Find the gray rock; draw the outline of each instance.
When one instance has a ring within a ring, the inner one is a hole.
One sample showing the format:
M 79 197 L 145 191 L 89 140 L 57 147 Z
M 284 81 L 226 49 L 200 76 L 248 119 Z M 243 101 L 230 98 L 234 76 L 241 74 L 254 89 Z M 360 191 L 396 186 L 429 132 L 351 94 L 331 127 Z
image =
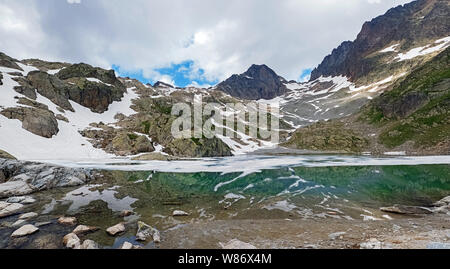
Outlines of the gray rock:
M 74 234 L 78 235 L 82 235 L 94 232 L 99 230 L 99 228 L 91 226 L 82 225 L 78 225 L 73 231 Z
M 38 222 L 34 224 L 36 227 L 41 227 L 46 226 L 51 224 L 53 222 Z
M 84 250 L 95 249 L 99 249 L 99 247 L 97 243 L 95 241 L 91 240 L 85 240 L 81 246 L 80 245 L 80 249 L 86 249 Z
M 122 246 L 121 245 L 120 249 L 129 250 L 130 250 L 134 248 L 133 244 L 132 244 L 128 242 L 124 242 Z
M 10 216 L 16 214 L 24 207 L 23 205 L 18 203 L 14 203 L 0 202 L 0 218 L 2 218 Z
M 16 196 L 23 196 L 38 191 L 62 187 L 69 187 L 82 185 L 92 180 L 94 176 L 90 170 L 69 168 L 31 162 L 26 162 L 14 160 L 6 160 L 0 159 L 0 170 L 11 176 L 8 182 L 0 184 L 0 198 L 17 197 L 14 199 L 22 200 Z M 36 201 L 32 198 L 28 197 L 20 202 L 29 203 L 33 203 Z
M 18 196 L 14 197 L 11 197 L 6 200 L 6 202 L 11 203 L 31 204 L 36 202 L 36 200 L 30 196 Z
M 177 216 L 189 216 L 189 213 L 186 212 L 181 210 L 175 210 L 172 215 L 176 217 Z
M 29 212 L 31 213 L 27 213 L 23 214 L 20 216 L 19 217 L 20 220 L 26 220 L 34 218 L 38 216 L 38 214 L 34 212 Z
M 21 237 L 29 235 L 34 233 L 38 231 L 40 229 L 34 226 L 35 225 L 27 224 L 29 225 L 25 225 L 13 232 L 14 233 L 10 236 L 14 238 L 17 237 Z
M 26 224 L 27 222 L 27 220 L 21 219 L 17 220 L 14 224 L 13 222 L 12 227 L 17 228 L 15 227 L 20 227 Z
M 22 128 L 36 135 L 41 136 L 45 138 L 51 138 L 59 132 L 58 123 L 54 113 L 46 109 L 31 107 L 15 107 L 2 110 L 0 113 L 1 114 L 9 119 L 16 119 L 22 121 Z
M 30 185 L 25 182 L 21 181 L 8 181 L 8 182 L 0 184 L 0 198 L 4 198 L 12 196 L 22 195 L 29 194 L 34 192 L 34 190 Z
M 125 227 L 123 223 L 120 223 L 107 229 L 106 231 L 109 235 L 114 236 L 115 236 L 125 231 Z
M 76 225 L 77 221 L 78 220 L 74 217 L 60 217 L 58 220 L 58 222 L 59 224 L 72 226 Z

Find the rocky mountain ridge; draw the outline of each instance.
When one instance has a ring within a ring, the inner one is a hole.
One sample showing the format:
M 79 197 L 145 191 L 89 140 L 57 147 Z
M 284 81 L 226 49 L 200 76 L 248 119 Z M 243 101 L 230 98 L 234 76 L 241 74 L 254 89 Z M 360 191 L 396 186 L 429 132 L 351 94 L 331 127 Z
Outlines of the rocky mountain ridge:
M 390 9 L 386 14 L 380 16 L 364 24 L 355 41 L 345 41 L 329 55 L 327 56 L 319 66 L 312 71 L 311 80 L 314 80 L 320 77 L 335 76 L 345 76 L 354 82 L 377 71 L 377 67 L 389 70 L 402 68 L 397 62 L 386 61 L 386 57 L 390 56 L 377 53 L 381 50 L 391 45 L 395 45 L 399 49 L 406 51 L 410 49 L 422 46 L 440 38 L 448 36 L 450 29 L 450 20 L 447 19 L 450 12 L 450 3 L 445 0 L 418 0 L 407 4 Z

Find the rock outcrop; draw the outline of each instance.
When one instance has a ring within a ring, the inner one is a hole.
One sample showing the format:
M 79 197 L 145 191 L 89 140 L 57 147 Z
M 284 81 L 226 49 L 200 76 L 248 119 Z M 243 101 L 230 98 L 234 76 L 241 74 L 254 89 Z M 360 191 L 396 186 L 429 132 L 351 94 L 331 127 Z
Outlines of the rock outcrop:
M 54 113 L 46 109 L 29 107 L 16 107 L 12 108 L 8 108 L 1 111 L 0 114 L 10 119 L 16 119 L 22 121 L 22 128 L 34 134 L 47 138 L 51 138 L 59 132 L 58 123 Z
M 226 93 L 234 97 L 250 100 L 268 99 L 272 99 L 285 93 L 287 89 L 283 82 L 287 82 L 283 78 L 279 76 L 271 69 L 265 65 L 252 65 L 246 72 L 240 75 L 234 75 L 217 86 L 217 89 Z
M 23 69 L 16 63 L 19 62 L 19 61 L 6 55 L 6 54 L 0 52 L 0 66 L 1 66 L 18 70 L 23 71 Z
M 25 162 L 13 160 L 8 160 L 0 159 L 0 170 L 6 177 L 6 182 L 0 184 L 0 199 L 5 198 L 30 194 L 34 192 L 55 188 L 76 186 L 84 184 L 92 180 L 94 176 L 89 170 L 81 169 L 75 169 L 31 162 Z
M 16 158 L 7 152 L 4 151 L 0 149 L 0 159 L 16 159 Z M 0 175 L 0 183 L 1 181 L 1 173 Z

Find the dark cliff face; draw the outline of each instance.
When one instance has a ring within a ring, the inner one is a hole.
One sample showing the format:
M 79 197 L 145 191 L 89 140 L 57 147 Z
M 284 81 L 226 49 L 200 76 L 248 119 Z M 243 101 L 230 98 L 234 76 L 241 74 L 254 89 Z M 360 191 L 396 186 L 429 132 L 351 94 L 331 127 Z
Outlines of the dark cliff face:
M 231 95 L 231 96 L 249 100 L 272 99 L 285 93 L 287 89 L 283 83 L 285 80 L 279 76 L 271 69 L 265 65 L 252 65 L 246 72 L 240 75 L 234 75 L 217 86 L 217 89 Z
M 409 49 L 423 42 L 444 37 L 450 35 L 450 2 L 447 0 L 418 0 L 407 4 L 390 9 L 383 15 L 376 18 L 371 21 L 364 24 L 361 31 L 354 42 L 347 41 L 343 43 L 329 55 L 322 62 L 311 74 L 311 80 L 314 80 L 321 76 L 332 76 L 343 75 L 348 77 L 354 81 L 370 73 L 375 68 L 373 60 L 366 57 L 384 48 L 393 43 L 400 43 L 401 49 Z

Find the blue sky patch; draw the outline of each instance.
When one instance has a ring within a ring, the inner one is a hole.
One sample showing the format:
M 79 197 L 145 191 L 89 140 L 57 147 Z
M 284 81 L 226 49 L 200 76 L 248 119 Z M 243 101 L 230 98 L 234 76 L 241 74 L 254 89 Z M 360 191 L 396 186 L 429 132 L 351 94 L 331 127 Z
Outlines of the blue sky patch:
M 299 78 L 299 82 L 304 82 L 309 81 L 311 75 L 312 69 L 310 68 L 306 69 L 304 69 L 301 74 Z
M 161 75 L 169 76 L 176 84 L 173 86 L 184 87 L 194 84 L 201 86 L 204 85 L 214 85 L 218 83 L 218 80 L 211 81 L 205 78 L 205 73 L 203 69 L 199 69 L 195 68 L 194 62 L 190 60 L 176 64 L 172 64 L 171 66 L 162 68 L 154 69 L 154 71 Z M 117 65 L 113 65 L 112 67 L 120 76 L 124 77 L 128 77 L 136 79 L 144 83 L 151 83 L 152 85 L 157 82 L 158 78 L 145 78 L 142 70 L 130 72 L 122 69 Z

